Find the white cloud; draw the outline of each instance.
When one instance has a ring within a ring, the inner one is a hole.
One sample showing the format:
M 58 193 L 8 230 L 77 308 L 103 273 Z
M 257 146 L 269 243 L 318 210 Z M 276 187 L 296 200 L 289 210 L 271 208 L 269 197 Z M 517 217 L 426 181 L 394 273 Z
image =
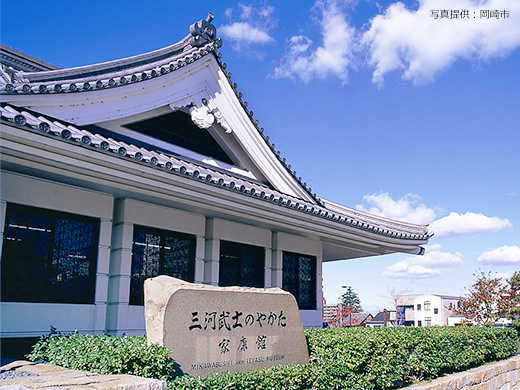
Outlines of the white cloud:
M 434 232 L 437 237 L 455 236 L 456 235 L 465 234 L 486 233 L 499 231 L 506 228 L 512 227 L 512 225 L 508 219 L 496 217 L 490 217 L 486 216 L 481 213 L 476 213 L 468 212 L 461 214 L 452 212 L 448 215 L 431 223 L 430 230 Z
M 435 251 L 439 250 L 442 246 L 438 243 L 433 243 L 435 244 L 430 244 L 426 247 L 425 248 L 426 251 Z
M 254 43 L 263 44 L 268 43 L 274 40 L 267 32 L 251 25 L 250 23 L 246 22 L 235 22 L 228 25 L 221 26 L 219 29 L 219 33 L 231 40 L 237 41 L 241 41 L 245 43 Z
M 516 246 L 506 246 L 508 245 L 491 250 L 485 251 L 478 257 L 478 261 L 486 265 L 502 266 L 505 265 L 515 265 L 520 264 L 520 247 Z
M 419 224 L 423 224 L 428 223 L 435 218 L 435 210 L 423 204 L 418 204 L 419 196 L 412 194 L 408 194 L 395 201 L 388 193 L 381 193 L 379 194 L 374 194 L 364 195 L 363 200 L 370 206 L 357 205 L 356 208 L 362 211 L 368 212 L 372 214 L 402 221 Z
M 322 39 L 321 46 L 312 49 L 313 41 L 306 36 L 299 35 L 291 37 L 287 42 L 287 48 L 286 53 L 282 59 L 280 65 L 274 69 L 274 77 L 283 78 L 283 77 L 292 78 L 298 77 L 306 83 L 316 77 L 323 79 L 331 75 L 336 76 L 345 83 L 348 77 L 348 69 L 352 64 L 354 56 L 353 51 L 355 29 L 350 26 L 340 2 L 335 0 L 317 0 L 314 8 L 320 15 L 320 27 Z
M 239 21 L 231 21 L 235 13 L 232 8 L 226 9 L 225 14 L 230 23 L 220 26 L 218 29 L 219 34 L 223 36 L 227 41 L 231 42 L 231 46 L 236 52 L 243 53 L 251 57 L 262 58 L 265 54 L 257 48 L 259 46 L 275 42 L 275 39 L 270 35 L 270 31 L 276 23 L 273 17 L 274 7 L 267 5 L 257 8 L 250 5 L 239 4 Z
M 366 205 L 357 205 L 356 209 L 376 215 L 401 221 L 418 224 L 424 224 L 429 223 L 429 230 L 433 232 L 437 238 L 466 234 L 490 233 L 495 232 L 512 227 L 511 223 L 507 218 L 489 217 L 481 213 L 467 212 L 463 214 L 452 212 L 446 216 L 435 220 L 436 214 L 436 210 L 425 205 L 419 202 L 420 196 L 413 194 L 407 194 L 394 201 L 389 193 L 366 194 L 363 198 Z
M 477 61 L 503 57 L 520 46 L 520 1 L 516 0 L 420 0 L 417 10 L 408 9 L 401 1 L 392 4 L 382 13 L 371 19 L 369 29 L 364 33 L 361 42 L 368 51 L 368 64 L 374 68 L 373 82 L 382 87 L 385 74 L 394 71 L 403 71 L 403 79 L 412 80 L 414 84 L 431 82 L 438 73 L 448 68 L 457 60 L 466 59 Z M 469 18 L 461 19 L 433 18 L 431 10 L 469 10 Z M 487 19 L 480 17 L 480 10 L 509 10 L 509 18 Z
M 420 279 L 429 278 L 441 275 L 443 270 L 457 266 L 463 263 L 462 258 L 462 254 L 458 252 L 456 253 L 442 252 L 439 250 L 440 246 L 436 245 L 431 248 L 427 248 L 425 255 L 411 257 L 396 263 L 386 268 L 382 275 L 392 278 L 399 279 Z
M 496 278 L 500 278 L 504 280 L 508 280 L 512 278 L 515 272 L 516 271 L 510 271 L 506 272 L 496 272 L 494 276 Z

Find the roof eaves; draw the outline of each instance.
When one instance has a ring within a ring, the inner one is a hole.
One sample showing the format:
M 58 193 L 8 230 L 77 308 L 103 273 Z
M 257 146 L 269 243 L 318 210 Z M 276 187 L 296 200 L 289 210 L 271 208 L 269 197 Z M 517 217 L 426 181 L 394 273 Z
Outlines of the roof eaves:
M 230 174 L 225 174 L 183 159 L 179 157 L 169 156 L 157 151 L 150 150 L 87 131 L 44 116 L 37 116 L 9 105 L 3 105 L 0 109 L 2 119 L 21 128 L 30 129 L 49 136 L 58 137 L 64 141 L 71 142 L 84 147 L 95 148 L 100 152 L 111 153 L 121 158 L 129 158 L 139 163 L 143 163 L 169 172 L 213 185 L 272 203 L 323 219 L 381 236 L 412 241 L 423 241 L 429 238 L 429 234 L 417 234 L 379 227 L 364 221 L 358 220 L 349 216 L 333 213 L 323 207 L 314 205 L 305 201 L 272 189 L 255 182 L 248 181 Z

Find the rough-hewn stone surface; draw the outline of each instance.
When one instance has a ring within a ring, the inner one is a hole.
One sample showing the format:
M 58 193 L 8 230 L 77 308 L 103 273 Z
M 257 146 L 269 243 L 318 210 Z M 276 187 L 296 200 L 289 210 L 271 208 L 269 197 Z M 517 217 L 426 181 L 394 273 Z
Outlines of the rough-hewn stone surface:
M 516 356 L 507 360 L 494 363 L 463 372 L 436 379 L 430 382 L 421 383 L 406 388 L 406 390 L 520 390 L 520 356 Z
M 67 390 L 166 390 L 166 382 L 158 380 L 128 375 L 105 375 L 75 370 L 70 370 L 52 365 L 35 363 L 24 361 L 15 361 L 0 368 L 3 371 L 11 371 L 12 379 L 0 380 L 0 388 L 3 390 L 27 390 L 31 389 L 46 390 L 56 389 Z
M 149 343 L 165 346 L 172 351 L 171 356 L 178 365 L 178 369 L 184 373 L 194 376 L 205 376 L 212 372 L 235 371 L 246 372 L 250 370 L 278 365 L 299 364 L 308 362 L 308 350 L 296 300 L 292 295 L 278 288 L 268 289 L 237 287 L 218 287 L 189 283 L 167 276 L 160 276 L 144 281 L 146 331 Z

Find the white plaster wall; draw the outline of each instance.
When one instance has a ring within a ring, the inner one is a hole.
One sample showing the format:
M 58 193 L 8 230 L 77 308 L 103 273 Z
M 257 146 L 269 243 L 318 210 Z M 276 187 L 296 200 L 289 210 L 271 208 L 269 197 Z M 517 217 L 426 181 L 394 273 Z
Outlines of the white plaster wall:
M 113 199 L 111 195 L 81 188 L 70 185 L 60 184 L 47 180 L 5 171 L 1 171 L 1 196 L 3 201 L 16 203 L 24 205 L 37 207 L 78 214 L 98 218 L 103 218 L 112 219 L 112 215 Z
M 59 331 L 63 333 L 71 333 L 76 330 L 81 333 L 94 334 L 100 334 L 104 332 L 105 328 L 105 315 L 106 309 L 105 305 L 75 304 L 25 303 L 3 302 L 0 306 L 1 314 L 1 337 L 37 337 L 49 334 L 51 325 Z
M 271 248 L 271 230 L 249 225 L 221 219 L 215 218 L 208 220 L 208 227 L 206 231 L 214 239 L 229 241 L 251 245 L 259 246 L 269 248 Z
M 6 205 L 12 203 L 83 215 L 100 219 L 100 232 L 99 236 L 95 294 L 95 304 L 65 304 L 4 302 L 0 303 L 1 316 L 0 333 L 1 337 L 25 337 L 40 336 L 49 332 L 51 325 L 62 331 L 67 332 L 76 330 L 88 333 L 99 333 L 104 331 L 107 295 L 113 199 L 111 195 L 83 189 L 69 185 L 65 185 L 16 173 L 1 171 L 2 237 L 5 220 Z
M 108 305 L 106 323 L 107 332 L 113 334 L 143 334 L 145 330 L 144 313 L 143 306 L 129 305 L 132 253 L 133 231 L 134 225 L 139 225 L 196 235 L 195 270 L 195 282 L 202 282 L 204 263 L 204 250 L 205 216 L 131 199 L 117 199 L 114 206 L 114 222 L 112 238 L 112 245 L 108 289 Z
M 147 226 L 173 231 L 196 235 L 203 235 L 205 230 L 205 216 L 180 210 L 126 198 L 117 200 L 115 205 L 114 214 L 114 223 L 118 223 L 122 222 Z

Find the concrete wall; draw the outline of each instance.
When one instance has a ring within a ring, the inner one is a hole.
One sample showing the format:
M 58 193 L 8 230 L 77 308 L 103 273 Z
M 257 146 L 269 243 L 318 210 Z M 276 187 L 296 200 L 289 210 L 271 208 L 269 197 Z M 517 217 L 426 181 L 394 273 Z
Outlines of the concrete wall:
M 474 369 L 459 373 L 436 379 L 430 382 L 417 384 L 406 388 L 406 390 L 501 390 L 520 390 L 520 356 L 516 356 L 506 360 L 489 364 Z

